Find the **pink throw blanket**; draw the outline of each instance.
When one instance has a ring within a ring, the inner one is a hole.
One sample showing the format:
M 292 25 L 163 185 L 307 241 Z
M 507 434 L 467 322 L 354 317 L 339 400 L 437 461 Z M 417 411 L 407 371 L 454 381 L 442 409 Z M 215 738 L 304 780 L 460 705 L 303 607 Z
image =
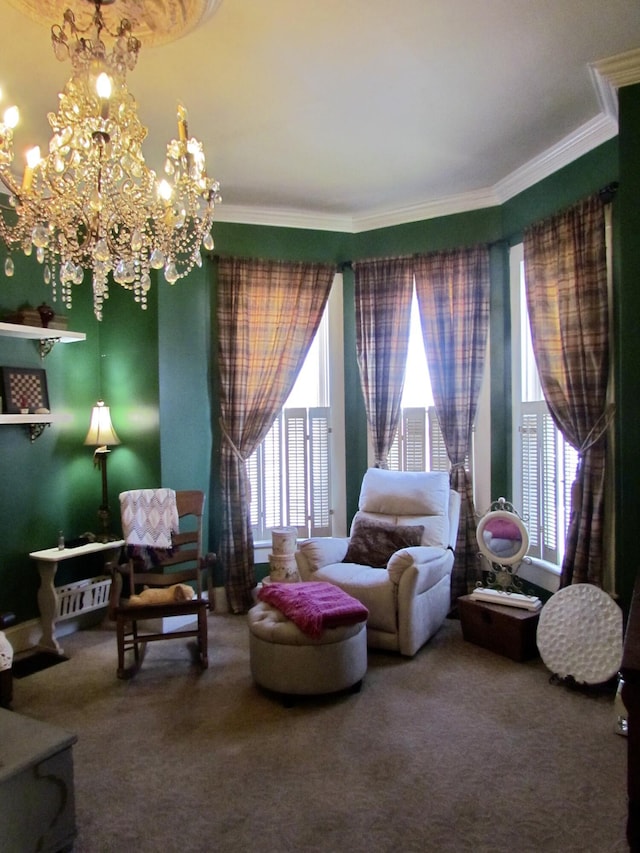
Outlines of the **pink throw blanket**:
M 258 594 L 259 599 L 277 608 L 304 632 L 315 639 L 326 629 L 365 621 L 368 616 L 368 609 L 358 601 L 333 584 L 318 581 L 319 582 L 273 583 L 263 585 Z

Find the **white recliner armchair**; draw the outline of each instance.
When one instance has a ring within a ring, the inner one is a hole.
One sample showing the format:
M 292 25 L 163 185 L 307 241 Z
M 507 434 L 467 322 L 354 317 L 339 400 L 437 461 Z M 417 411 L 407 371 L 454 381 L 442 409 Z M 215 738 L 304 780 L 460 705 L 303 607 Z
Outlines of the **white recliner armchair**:
M 364 476 L 359 501 L 359 509 L 353 519 L 349 538 L 326 537 L 309 539 L 300 543 L 295 556 L 302 581 L 330 581 L 368 607 L 367 642 L 370 647 L 396 651 L 412 657 L 439 628 L 449 612 L 451 580 L 460 511 L 460 495 L 449 488 L 449 475 L 444 472 L 395 472 L 372 468 Z

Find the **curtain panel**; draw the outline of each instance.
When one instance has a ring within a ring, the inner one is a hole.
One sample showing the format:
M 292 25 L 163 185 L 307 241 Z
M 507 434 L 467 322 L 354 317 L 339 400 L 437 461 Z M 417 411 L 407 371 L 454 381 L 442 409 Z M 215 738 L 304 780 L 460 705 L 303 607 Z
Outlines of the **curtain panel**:
M 473 498 L 472 481 L 464 466 L 465 458 L 471 449 L 472 432 L 485 363 L 489 315 L 490 278 L 488 246 L 456 249 L 417 257 L 414 262 L 415 280 L 421 323 L 435 406 L 451 466 L 451 487 L 461 494 L 461 508 L 451 592 L 452 602 L 471 591 L 480 574 L 476 536 L 476 514 Z
M 553 419 L 565 438 L 579 453 L 579 464 L 572 490 L 572 505 L 560 586 L 585 582 L 602 586 L 607 410 L 607 388 L 609 376 L 609 324 L 604 203 L 600 196 L 596 194 L 547 220 L 533 225 L 524 232 L 524 252 L 527 302 L 534 352 L 544 396 Z
M 246 461 L 264 439 L 290 393 L 320 323 L 335 272 L 334 265 L 307 263 L 225 258 L 219 260 L 218 274 L 219 382 L 222 442 L 221 457 L 222 522 L 220 555 L 225 577 L 225 587 L 230 611 L 243 614 L 253 604 L 252 591 L 256 584 L 253 542 L 249 512 L 250 500 Z
M 383 259 L 360 262 L 354 265 L 356 334 L 357 358 L 368 423 L 373 444 L 376 467 L 387 469 L 389 451 L 395 437 L 400 417 L 409 339 L 411 305 L 413 290 L 413 261 L 409 258 Z

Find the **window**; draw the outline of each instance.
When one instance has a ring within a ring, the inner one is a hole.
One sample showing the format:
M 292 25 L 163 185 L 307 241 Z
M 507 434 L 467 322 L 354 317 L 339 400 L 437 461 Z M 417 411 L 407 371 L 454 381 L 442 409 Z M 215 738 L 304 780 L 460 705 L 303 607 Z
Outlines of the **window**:
M 435 470 L 450 471 L 450 465 L 434 404 L 427 361 L 424 346 L 416 293 L 414 287 L 411 310 L 409 342 L 400 422 L 397 433 L 388 455 L 388 466 L 390 470 L 416 471 Z
M 527 526 L 530 540 L 529 555 L 554 564 L 561 564 L 569 522 L 571 505 L 571 489 L 578 461 L 578 453 L 565 439 L 555 425 L 544 400 L 533 353 L 525 291 L 525 273 L 522 245 L 512 248 L 512 322 L 514 349 L 513 370 L 514 458 L 513 463 L 514 481 L 513 485 L 514 503 Z
M 332 441 L 330 394 L 329 335 L 330 323 L 328 306 L 299 375 L 289 397 L 264 440 L 247 462 L 247 468 L 251 490 L 250 513 L 254 542 L 269 540 L 272 527 L 296 526 L 300 537 L 332 535 L 331 483 Z

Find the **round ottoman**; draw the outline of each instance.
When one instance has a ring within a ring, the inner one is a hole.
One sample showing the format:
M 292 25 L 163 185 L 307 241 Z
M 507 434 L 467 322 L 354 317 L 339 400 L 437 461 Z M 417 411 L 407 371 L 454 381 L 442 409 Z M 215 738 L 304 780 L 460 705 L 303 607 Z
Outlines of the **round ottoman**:
M 319 638 L 312 638 L 303 632 L 276 608 L 265 602 L 259 602 L 248 613 L 250 637 L 250 665 L 253 678 L 260 686 L 279 693 L 293 695 L 314 695 L 336 692 L 359 685 L 366 672 L 367 664 L 366 623 L 362 622 L 325 630 Z

